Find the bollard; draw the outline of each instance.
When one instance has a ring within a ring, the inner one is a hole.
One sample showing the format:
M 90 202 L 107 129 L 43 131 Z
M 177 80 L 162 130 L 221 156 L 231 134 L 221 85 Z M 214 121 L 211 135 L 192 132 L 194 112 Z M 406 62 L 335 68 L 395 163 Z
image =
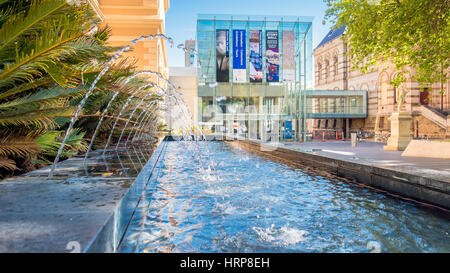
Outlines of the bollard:
M 322 132 L 322 141 L 325 142 L 325 132 Z
M 336 140 L 338 140 L 339 139 L 338 134 L 338 133 L 339 132 L 335 131 Z

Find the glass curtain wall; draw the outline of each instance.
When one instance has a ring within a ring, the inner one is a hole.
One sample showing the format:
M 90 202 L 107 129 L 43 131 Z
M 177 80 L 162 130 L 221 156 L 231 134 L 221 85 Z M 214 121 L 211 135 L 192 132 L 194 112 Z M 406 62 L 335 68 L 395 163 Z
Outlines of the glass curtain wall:
M 241 16 L 225 15 L 199 15 L 197 23 L 197 41 L 200 65 L 198 81 L 199 113 L 199 124 L 203 127 L 217 133 L 264 140 L 305 140 L 307 112 L 306 90 L 312 90 L 312 18 L 300 17 Z

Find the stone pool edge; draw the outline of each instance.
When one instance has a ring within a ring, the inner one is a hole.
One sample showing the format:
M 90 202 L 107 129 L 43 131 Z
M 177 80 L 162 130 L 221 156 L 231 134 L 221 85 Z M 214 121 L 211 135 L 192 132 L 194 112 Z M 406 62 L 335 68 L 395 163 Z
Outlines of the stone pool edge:
M 374 166 L 358 163 L 343 160 L 291 149 L 288 148 L 278 147 L 274 150 L 264 152 L 261 148 L 261 143 L 248 140 L 237 140 L 238 144 L 254 152 L 278 159 L 327 171 L 340 177 L 357 179 L 358 182 L 402 196 L 432 204 L 446 209 L 450 209 L 450 183 L 431 178 Z
M 94 237 L 90 241 L 82 252 L 85 253 L 111 253 L 116 252 L 124 235 L 142 194 L 151 178 L 155 167 L 167 143 L 164 137 L 158 141 L 157 147 L 152 155 L 138 175 L 133 183 L 116 206 L 114 210 L 104 223 L 99 229 Z

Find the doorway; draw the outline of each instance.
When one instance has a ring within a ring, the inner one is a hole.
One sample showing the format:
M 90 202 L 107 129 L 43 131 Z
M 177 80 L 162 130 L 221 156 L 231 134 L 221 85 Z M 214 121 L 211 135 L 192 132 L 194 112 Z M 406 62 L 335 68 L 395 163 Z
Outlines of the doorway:
M 424 90 L 420 92 L 420 104 L 423 105 L 428 105 L 429 103 L 429 90 L 428 88 L 424 88 Z

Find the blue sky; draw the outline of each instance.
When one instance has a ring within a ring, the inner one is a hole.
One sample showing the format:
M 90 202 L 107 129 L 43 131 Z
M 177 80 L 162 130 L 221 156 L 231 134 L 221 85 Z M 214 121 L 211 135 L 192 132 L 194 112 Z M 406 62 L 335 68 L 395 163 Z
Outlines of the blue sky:
M 197 14 L 226 14 L 249 15 L 275 15 L 298 16 L 309 16 L 314 17 L 313 24 L 313 48 L 315 48 L 330 30 L 331 25 L 327 22 L 326 26 L 322 24 L 323 18 L 327 7 L 323 0 L 170 0 L 170 7 L 166 15 L 166 34 L 174 39 L 175 45 L 182 43 L 187 39 L 195 39 Z M 184 66 L 184 54 L 180 49 L 174 48 L 168 48 L 168 60 L 169 66 Z

